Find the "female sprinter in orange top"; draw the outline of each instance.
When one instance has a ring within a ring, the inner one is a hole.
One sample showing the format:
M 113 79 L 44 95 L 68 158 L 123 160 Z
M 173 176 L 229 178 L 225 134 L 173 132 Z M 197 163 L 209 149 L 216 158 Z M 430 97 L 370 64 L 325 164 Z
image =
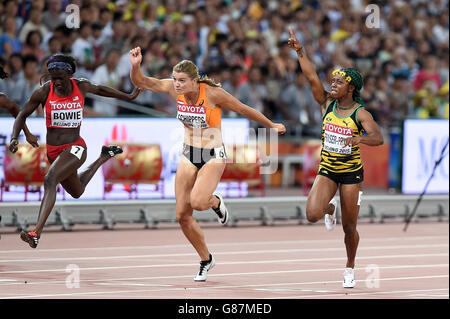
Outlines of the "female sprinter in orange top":
M 342 223 L 345 236 L 345 243 L 347 254 L 347 263 L 344 272 L 343 288 L 351 288 L 355 287 L 354 268 L 356 252 L 359 241 L 359 235 L 356 228 L 362 192 L 363 168 L 359 148 L 359 144 L 374 146 L 380 145 L 384 142 L 380 129 L 369 112 L 365 110 L 359 92 L 363 85 L 363 80 L 359 72 L 354 68 L 339 69 L 335 70 L 330 84 L 331 92 L 325 90 L 313 66 L 308 59 L 304 50 L 290 28 L 290 38 L 287 44 L 296 52 L 302 71 L 310 83 L 315 100 L 320 104 L 323 116 L 321 160 L 318 173 L 307 200 L 306 211 L 307 219 L 311 222 L 316 222 L 325 216 L 325 224 L 328 230 L 333 229 L 335 224 L 336 201 L 334 197 L 339 187 L 342 216 Z M 364 130 L 368 135 L 362 136 Z
M 242 103 L 221 88 L 219 84 L 206 77 L 200 78 L 195 64 L 187 60 L 181 61 L 173 68 L 172 79 L 158 79 L 144 76 L 139 68 L 142 60 L 141 50 L 138 46 L 130 51 L 130 58 L 132 66 L 130 73 L 131 80 L 137 87 L 155 92 L 161 92 L 168 93 L 176 101 L 178 113 L 177 117 L 184 125 L 185 129 L 183 154 L 177 170 L 175 184 L 176 208 L 176 216 L 184 234 L 196 250 L 201 259 L 199 272 L 193 280 L 198 281 L 206 281 L 208 271 L 214 266 L 215 262 L 206 245 L 203 232 L 193 217 L 193 210 L 206 210 L 212 208 L 216 213 L 220 222 L 224 225 L 228 219 L 228 213 L 221 195 L 215 191 L 224 170 L 226 156 L 222 140 L 221 127 L 221 108 L 225 108 L 258 122 L 267 127 L 276 130 L 280 134 L 286 133 L 284 125 L 273 123 L 258 111 Z

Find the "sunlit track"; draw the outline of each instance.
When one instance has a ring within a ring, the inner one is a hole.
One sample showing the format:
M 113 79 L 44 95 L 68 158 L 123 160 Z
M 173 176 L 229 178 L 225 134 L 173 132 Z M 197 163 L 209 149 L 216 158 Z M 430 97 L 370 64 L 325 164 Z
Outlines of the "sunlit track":
M 198 256 L 187 243 L 179 230 L 121 230 L 117 232 L 101 231 L 47 232 L 38 249 L 31 249 L 14 234 L 3 234 L 0 243 L 0 299 L 30 299 L 53 298 L 84 299 L 112 298 L 133 299 L 183 299 L 187 298 L 218 299 L 250 298 L 261 299 L 317 299 L 340 298 L 350 299 L 423 298 L 448 299 L 449 262 L 448 223 L 413 224 L 408 233 L 401 232 L 398 224 L 380 224 L 360 225 L 358 229 L 361 238 L 356 261 L 355 273 L 357 285 L 354 289 L 342 289 L 342 276 L 346 258 L 342 229 L 328 232 L 322 227 L 311 227 L 298 225 L 278 227 L 237 227 L 205 228 L 204 232 L 210 243 L 208 247 L 216 257 L 217 264 L 210 272 L 205 283 L 194 282 L 193 278 L 198 270 Z M 72 284 L 74 271 L 78 272 L 76 288 Z

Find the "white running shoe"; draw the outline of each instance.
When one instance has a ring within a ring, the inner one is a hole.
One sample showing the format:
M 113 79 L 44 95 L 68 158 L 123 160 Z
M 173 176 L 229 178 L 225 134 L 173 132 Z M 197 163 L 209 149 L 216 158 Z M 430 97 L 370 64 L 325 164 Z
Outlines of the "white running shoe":
M 203 282 L 206 281 L 207 277 L 207 272 L 214 267 L 215 264 L 215 260 L 213 256 L 211 254 L 210 256 L 210 260 L 208 261 L 201 261 L 200 264 L 200 268 L 199 272 L 195 278 L 194 277 L 194 281 L 199 281 Z
M 345 268 L 344 273 L 343 289 L 344 288 L 351 288 L 355 287 L 356 284 L 354 276 L 354 269 L 352 268 Z
M 334 211 L 332 215 L 328 214 L 325 214 L 324 217 L 325 225 L 327 230 L 329 231 L 333 230 L 336 225 L 336 216 L 337 204 L 337 200 L 334 198 L 328 203 L 334 205 Z
M 218 217 L 218 221 L 223 225 L 227 224 L 227 223 L 229 219 L 229 215 L 222 196 L 219 192 L 216 191 L 212 194 L 215 196 L 220 200 L 219 206 L 215 209 L 213 208 Z

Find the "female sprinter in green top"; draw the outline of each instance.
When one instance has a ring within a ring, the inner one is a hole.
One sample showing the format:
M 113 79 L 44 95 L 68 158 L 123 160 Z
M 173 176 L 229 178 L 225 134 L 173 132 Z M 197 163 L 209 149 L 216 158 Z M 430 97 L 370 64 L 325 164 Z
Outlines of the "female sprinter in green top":
M 383 137 L 379 127 L 369 112 L 365 110 L 360 95 L 360 91 L 363 86 L 363 78 L 356 69 L 348 68 L 334 70 L 330 85 L 331 93 L 325 90 L 313 66 L 307 57 L 303 47 L 290 28 L 290 38 L 287 42 L 291 49 L 295 50 L 302 70 L 311 85 L 314 98 L 321 106 L 323 117 L 321 159 L 317 176 L 312 187 L 307 200 L 306 213 L 308 221 L 315 223 L 324 216 L 327 230 L 333 229 L 336 222 L 335 213 L 337 204 L 334 197 L 339 187 L 343 229 L 345 234 L 345 243 L 347 254 L 347 261 L 344 273 L 343 288 L 351 288 L 355 287 L 354 271 L 355 259 L 359 238 L 356 228 L 362 194 L 363 168 L 360 153 L 359 144 L 374 146 L 383 145 Z M 363 137 L 363 130 L 368 134 Z

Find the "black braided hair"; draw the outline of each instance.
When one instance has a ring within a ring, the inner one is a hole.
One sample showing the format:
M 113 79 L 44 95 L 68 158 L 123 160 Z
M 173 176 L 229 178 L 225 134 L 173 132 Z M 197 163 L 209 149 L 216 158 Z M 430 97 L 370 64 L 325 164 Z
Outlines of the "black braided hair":
M 352 97 L 354 101 L 358 102 L 362 107 L 364 104 L 360 96 L 360 91 L 362 88 L 364 84 L 363 79 L 359 71 L 353 68 L 343 68 L 342 71 L 346 73 L 346 75 L 351 77 L 351 81 L 349 83 L 353 85 L 354 85 L 355 89 L 354 89 Z

